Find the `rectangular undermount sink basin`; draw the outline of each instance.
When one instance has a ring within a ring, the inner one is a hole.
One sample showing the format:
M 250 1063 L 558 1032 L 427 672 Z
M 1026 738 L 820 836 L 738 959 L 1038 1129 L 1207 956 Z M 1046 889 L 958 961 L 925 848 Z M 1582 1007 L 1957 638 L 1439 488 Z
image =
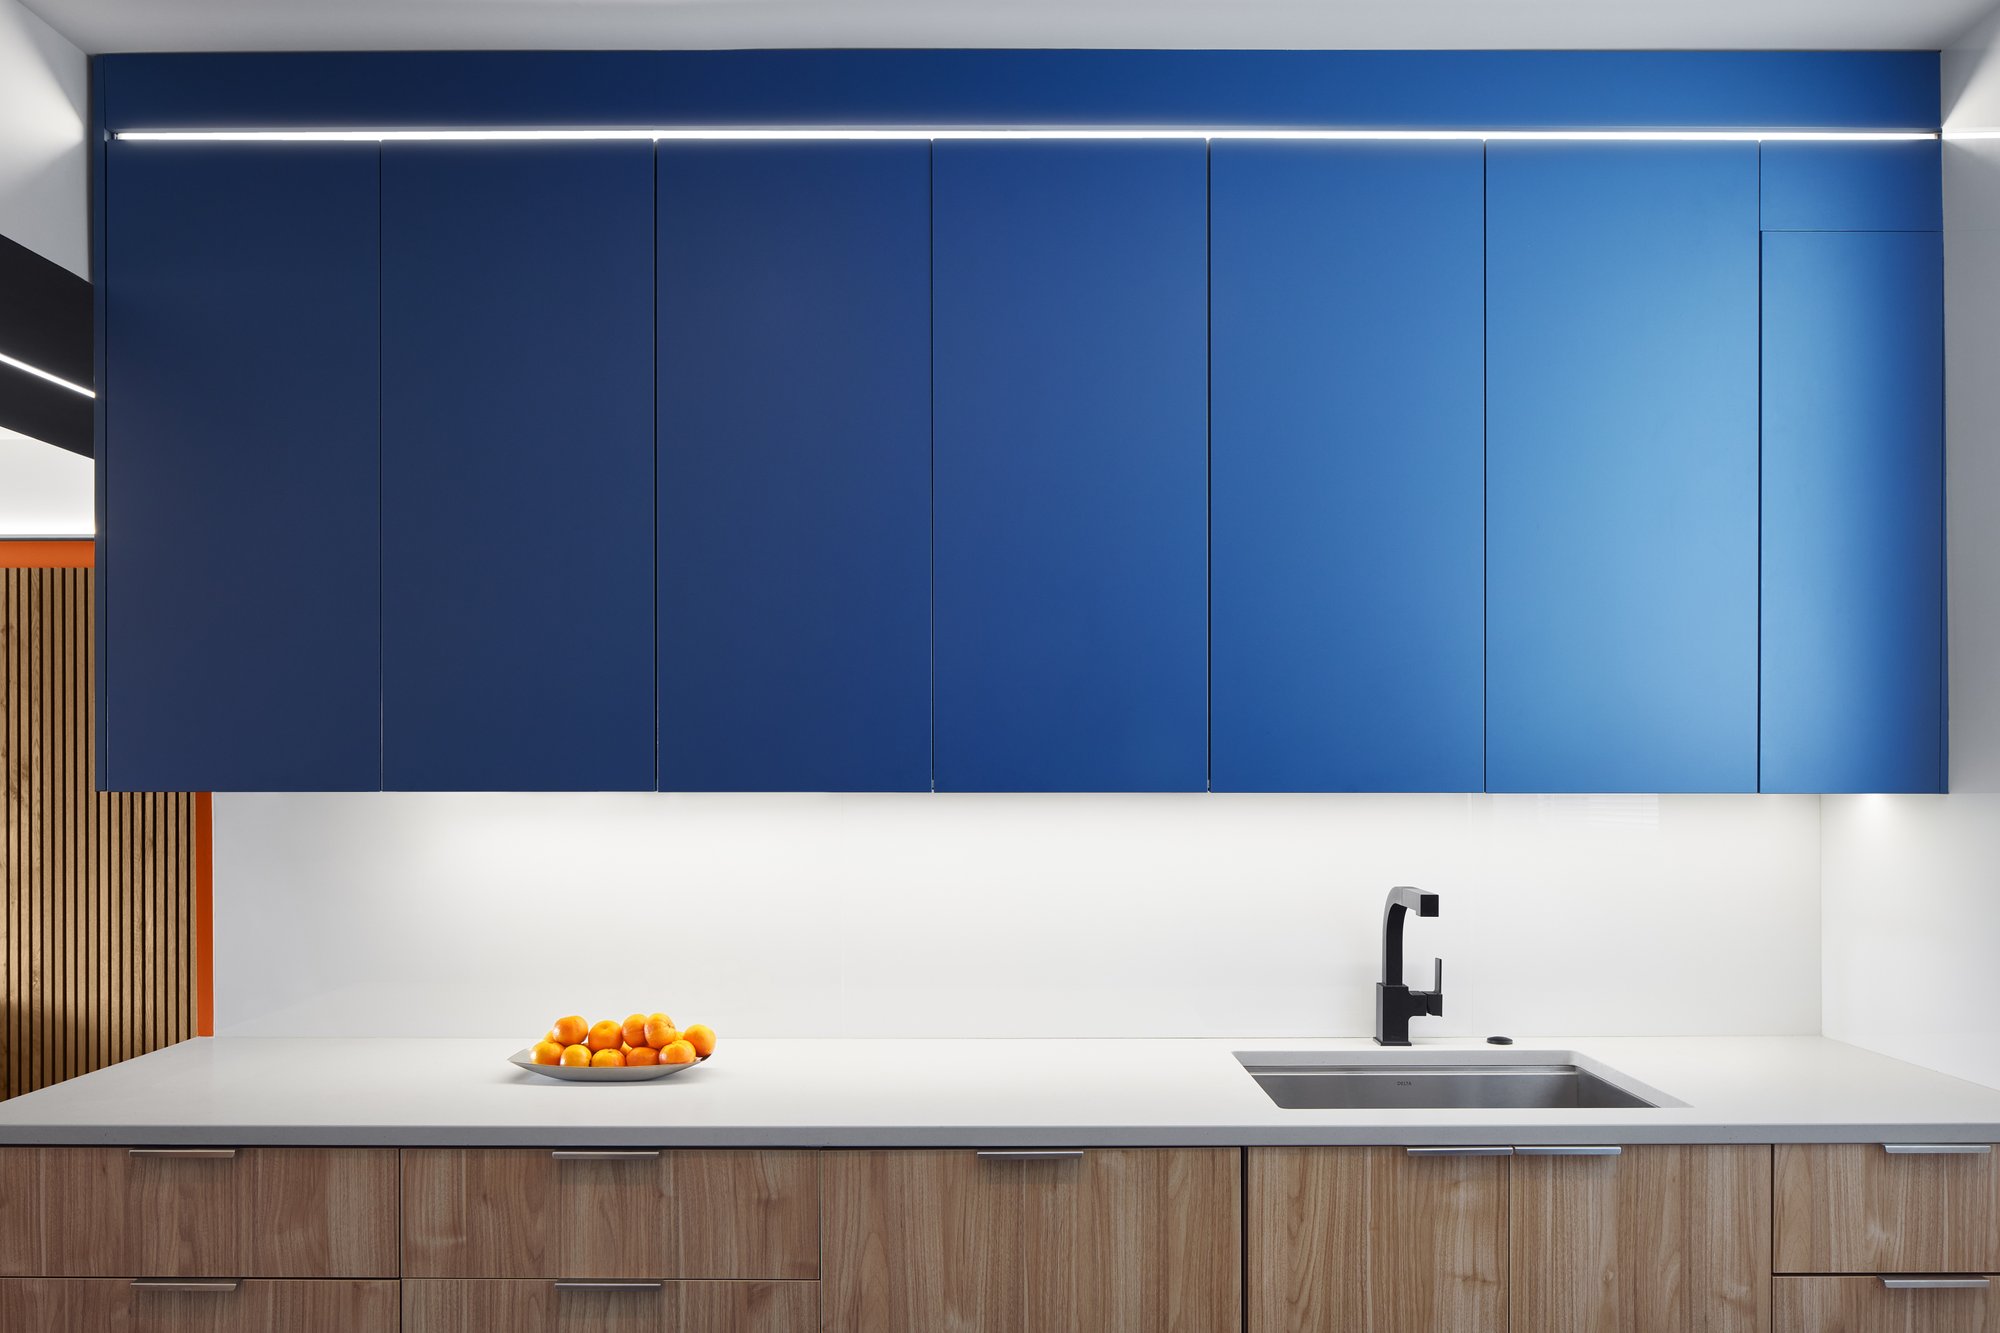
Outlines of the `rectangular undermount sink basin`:
M 1556 1109 L 1651 1108 L 1661 1104 L 1623 1086 L 1607 1071 L 1595 1072 L 1568 1060 L 1536 1057 L 1503 1061 L 1469 1061 L 1446 1054 L 1433 1059 L 1375 1058 L 1346 1053 L 1328 1053 L 1312 1057 L 1251 1052 L 1237 1054 L 1240 1062 L 1274 1103 L 1283 1109 Z

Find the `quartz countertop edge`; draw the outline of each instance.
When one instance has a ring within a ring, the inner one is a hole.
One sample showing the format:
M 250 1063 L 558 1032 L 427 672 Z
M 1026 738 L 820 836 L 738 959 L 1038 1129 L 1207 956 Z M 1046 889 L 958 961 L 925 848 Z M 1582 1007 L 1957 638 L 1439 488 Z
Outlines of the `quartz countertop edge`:
M 1392 1054 L 1364 1039 L 723 1039 L 715 1059 L 692 1071 L 652 1082 L 597 1085 L 555 1082 L 506 1063 L 523 1043 L 505 1038 L 198 1038 L 0 1104 L 0 1144 L 168 1146 L 1003 1148 L 1320 1145 L 1457 1146 L 1590 1144 L 2000 1141 L 2000 1092 L 1823 1037 L 1523 1037 L 1504 1049 L 1472 1039 L 1425 1039 Z M 1285 1110 L 1270 1102 L 1237 1056 L 1274 1060 L 1293 1054 L 1460 1062 L 1573 1061 L 1679 1103 L 1647 1109 Z

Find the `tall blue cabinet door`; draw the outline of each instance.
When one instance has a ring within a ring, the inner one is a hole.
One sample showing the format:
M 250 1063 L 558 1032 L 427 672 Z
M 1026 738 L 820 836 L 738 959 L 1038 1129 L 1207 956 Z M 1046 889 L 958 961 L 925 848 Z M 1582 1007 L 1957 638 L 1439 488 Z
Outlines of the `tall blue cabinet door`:
M 680 790 L 928 790 L 930 786 L 930 146 L 922 142 L 662 145 L 659 156 L 658 421 L 660 787 Z
M 1206 149 L 1200 141 L 941 141 L 934 146 L 935 772 L 939 790 L 1202 790 L 1207 782 L 1207 450 Z
M 111 141 L 105 187 L 115 200 L 105 231 L 102 507 L 98 589 L 104 600 L 101 787 L 131 790 L 348 790 L 380 787 L 377 564 L 377 148 L 373 145 L 172 144 Z
M 1777 792 L 1937 792 L 1944 787 L 1943 299 L 1942 238 L 1938 232 L 1791 232 L 1766 234 L 1763 243 L 1763 490 L 1762 789 Z
M 1493 791 L 1751 791 L 1756 785 L 1758 482 L 1758 167 L 1753 143 L 1576 145 L 1494 143 L 1488 147 L 1488 463 L 1487 782 Z
M 382 150 L 382 436 L 384 783 L 390 789 L 650 789 L 654 786 L 653 535 L 653 158 L 648 142 L 549 145 L 389 143 Z
M 1212 429 L 1212 786 L 1219 791 L 1475 791 L 1483 788 L 1483 156 L 1479 143 L 1397 145 L 1220 141 L 1211 151 Z

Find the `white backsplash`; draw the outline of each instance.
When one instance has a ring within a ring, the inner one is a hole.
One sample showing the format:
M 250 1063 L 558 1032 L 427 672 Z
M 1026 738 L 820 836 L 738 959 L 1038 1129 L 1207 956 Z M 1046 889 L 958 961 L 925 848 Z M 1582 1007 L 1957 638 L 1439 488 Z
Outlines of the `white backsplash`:
M 1409 925 L 1410 981 L 1428 985 L 1430 956 L 1446 958 L 1446 1016 L 1417 1025 L 1436 1034 L 1817 1033 L 1820 1021 L 1819 800 L 1799 797 L 226 794 L 216 796 L 215 980 L 218 1034 L 533 1034 L 559 1013 L 662 1008 L 737 1035 L 998 1036 L 1360 1035 L 1371 1031 L 1384 891 L 1407 882 L 1442 894 L 1442 917 Z

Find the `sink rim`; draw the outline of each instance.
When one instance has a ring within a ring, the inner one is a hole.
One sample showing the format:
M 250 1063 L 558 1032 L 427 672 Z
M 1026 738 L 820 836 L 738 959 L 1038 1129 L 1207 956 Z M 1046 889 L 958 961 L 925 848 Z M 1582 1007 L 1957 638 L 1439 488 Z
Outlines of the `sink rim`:
M 1409 1047 L 1405 1048 L 1306 1050 L 1235 1050 L 1231 1054 L 1262 1097 L 1270 1094 L 1255 1080 L 1259 1074 L 1310 1075 L 1316 1073 L 1344 1076 L 1434 1074 L 1451 1077 L 1577 1072 L 1595 1077 L 1621 1092 L 1653 1104 L 1649 1107 L 1589 1108 L 1570 1113 L 1550 1108 L 1410 1108 L 1397 1111 L 1401 1115 L 1530 1114 L 1540 1117 L 1556 1114 L 1603 1114 L 1607 1108 L 1621 1111 L 1620 1119 L 1647 1111 L 1685 1109 L 1688 1103 L 1575 1049 Z M 1290 1114 L 1309 1109 L 1321 1114 L 1382 1116 L 1383 1111 L 1352 1108 L 1275 1108 Z

